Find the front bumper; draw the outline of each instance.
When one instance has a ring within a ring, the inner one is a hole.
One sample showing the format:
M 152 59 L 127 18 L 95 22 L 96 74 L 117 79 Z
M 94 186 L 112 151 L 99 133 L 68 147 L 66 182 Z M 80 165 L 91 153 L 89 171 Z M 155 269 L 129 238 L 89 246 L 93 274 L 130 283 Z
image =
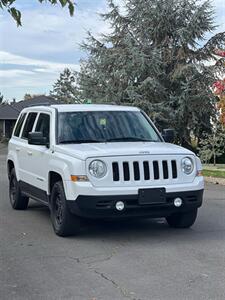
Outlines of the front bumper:
M 200 207 L 202 204 L 203 193 L 203 189 L 199 190 L 190 191 L 170 192 L 166 192 L 166 203 L 162 204 L 150 204 L 140 205 L 138 199 L 138 194 L 128 195 L 110 195 L 104 196 L 100 195 L 94 196 L 81 195 L 77 197 L 76 201 L 67 201 L 68 206 L 71 212 L 82 217 L 91 218 L 113 218 L 136 217 L 166 217 L 174 213 L 190 211 L 191 210 Z M 123 211 L 116 210 L 115 205 L 117 201 L 124 201 L 125 207 Z M 178 208 L 174 206 L 173 201 L 176 197 L 182 198 L 183 204 Z
M 150 186 L 142 185 L 138 186 L 134 185 L 129 185 L 117 186 L 115 185 L 111 187 L 109 186 L 96 187 L 91 184 L 91 182 L 77 182 L 75 183 L 71 181 L 64 181 L 64 186 L 67 200 L 76 201 L 80 195 L 103 196 L 107 195 L 110 196 L 116 196 L 114 195 L 123 196 L 130 195 L 130 196 L 138 194 L 138 189 L 149 188 L 165 187 L 167 193 L 182 192 L 202 190 L 204 189 L 204 180 L 202 176 L 197 176 L 192 182 L 188 183 L 176 182 L 176 181 L 172 184 L 168 185 L 154 182 L 154 185 L 148 185 Z

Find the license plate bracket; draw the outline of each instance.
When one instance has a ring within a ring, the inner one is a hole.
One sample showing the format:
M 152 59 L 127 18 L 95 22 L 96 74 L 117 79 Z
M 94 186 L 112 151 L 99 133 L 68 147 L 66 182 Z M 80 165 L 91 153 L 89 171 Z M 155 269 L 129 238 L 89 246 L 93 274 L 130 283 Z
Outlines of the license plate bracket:
M 151 188 L 147 189 L 139 189 L 138 198 L 139 203 L 140 205 L 155 204 L 165 204 L 166 202 L 166 193 L 165 188 Z

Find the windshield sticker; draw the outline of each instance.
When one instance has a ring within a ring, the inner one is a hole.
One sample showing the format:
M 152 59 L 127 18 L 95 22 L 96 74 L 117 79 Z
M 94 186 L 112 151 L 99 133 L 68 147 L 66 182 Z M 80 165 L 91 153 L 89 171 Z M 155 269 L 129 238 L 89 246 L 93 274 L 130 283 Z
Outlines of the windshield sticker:
M 101 118 L 100 121 L 100 125 L 102 126 L 106 126 L 106 122 L 107 124 L 106 119 L 107 118 Z

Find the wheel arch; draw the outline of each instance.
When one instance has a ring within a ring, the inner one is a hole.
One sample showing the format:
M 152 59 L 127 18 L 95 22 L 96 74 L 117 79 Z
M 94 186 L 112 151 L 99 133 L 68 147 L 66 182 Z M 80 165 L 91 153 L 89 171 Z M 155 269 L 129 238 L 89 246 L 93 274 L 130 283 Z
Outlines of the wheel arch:
M 70 162 L 61 160 L 52 159 L 49 163 L 48 182 L 47 192 L 49 196 L 51 193 L 51 189 L 53 186 L 53 182 L 54 184 L 57 180 L 61 180 L 63 184 L 64 191 L 67 199 L 71 199 L 71 188 L 69 184 L 68 186 L 68 182 L 70 182 L 71 178 L 70 166 Z
M 7 171 L 8 179 L 10 179 L 10 175 L 13 168 L 15 169 L 15 166 L 13 160 L 9 159 L 7 161 Z
M 7 174 L 9 178 L 10 174 L 9 171 L 10 173 L 13 167 L 14 167 L 16 175 L 18 181 L 20 180 L 20 176 L 19 167 L 17 156 L 15 152 L 11 150 L 9 150 L 7 158 Z
M 48 191 L 50 195 L 52 190 L 52 189 L 55 183 L 59 181 L 63 182 L 63 179 L 61 174 L 55 171 L 50 171 L 48 175 Z

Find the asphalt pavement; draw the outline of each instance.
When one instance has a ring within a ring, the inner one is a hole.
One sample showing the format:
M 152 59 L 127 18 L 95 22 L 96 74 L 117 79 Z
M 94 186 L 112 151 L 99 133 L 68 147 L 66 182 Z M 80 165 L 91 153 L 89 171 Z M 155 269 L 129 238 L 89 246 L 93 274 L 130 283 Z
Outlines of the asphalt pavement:
M 225 186 L 207 184 L 204 199 L 204 206 L 200 209 L 196 223 L 191 229 L 179 230 L 169 228 L 164 219 L 106 223 L 100 222 L 88 222 L 79 236 L 67 238 L 60 238 L 54 234 L 50 221 L 48 209 L 31 200 L 28 210 L 24 211 L 16 211 L 11 209 L 8 197 L 8 184 L 5 165 L 6 151 L 1 149 L 0 154 L 0 300 L 23 299 L 63 299 L 114 300 L 131 299 L 135 300 L 164 299 L 178 300 L 183 299 L 225 299 Z

